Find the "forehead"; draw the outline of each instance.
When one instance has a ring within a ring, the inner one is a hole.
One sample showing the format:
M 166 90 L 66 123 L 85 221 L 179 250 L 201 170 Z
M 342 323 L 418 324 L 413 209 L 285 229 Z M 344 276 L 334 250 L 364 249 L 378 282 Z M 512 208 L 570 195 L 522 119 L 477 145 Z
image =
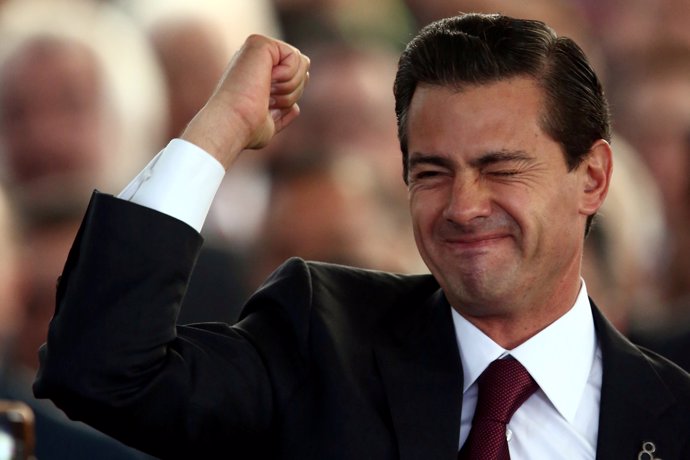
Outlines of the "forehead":
M 532 143 L 547 137 L 542 128 L 542 122 L 544 114 L 544 93 L 533 78 L 517 77 L 487 84 L 477 85 L 468 85 L 458 89 L 452 87 L 433 85 L 420 85 L 416 90 L 410 105 L 407 122 L 409 146 L 410 151 L 417 149 L 426 150 L 445 150 L 451 147 L 461 145 L 465 148 L 470 148 L 474 145 L 494 149 L 525 147 L 518 144 Z

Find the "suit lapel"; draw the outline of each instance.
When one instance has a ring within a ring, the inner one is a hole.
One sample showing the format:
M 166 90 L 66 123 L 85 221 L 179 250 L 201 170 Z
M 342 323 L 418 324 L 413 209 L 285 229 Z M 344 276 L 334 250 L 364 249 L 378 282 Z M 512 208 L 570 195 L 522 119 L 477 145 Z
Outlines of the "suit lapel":
M 462 371 L 450 309 L 439 289 L 422 308 L 413 305 L 406 311 L 397 311 L 395 319 L 382 331 L 381 340 L 375 350 L 376 357 L 387 396 L 398 443 L 401 460 L 424 459 L 451 459 L 457 456 L 462 398 Z
M 653 440 L 648 438 L 657 431 L 656 421 L 665 410 L 675 402 L 674 398 L 641 352 L 611 326 L 592 302 L 595 325 L 601 348 L 603 369 L 597 449 L 597 459 L 626 458 L 637 458 L 643 442 Z
M 452 459 L 457 455 L 462 399 L 462 370 L 449 306 L 439 290 L 421 309 L 416 308 L 403 312 L 382 331 L 380 341 L 375 348 L 375 354 L 385 389 L 397 438 L 401 460 L 426 459 Z M 597 450 L 597 459 L 626 458 L 637 458 L 643 442 L 656 432 L 655 425 L 661 414 L 676 401 L 643 354 L 610 324 L 592 302 L 595 326 L 601 346 L 603 369 Z

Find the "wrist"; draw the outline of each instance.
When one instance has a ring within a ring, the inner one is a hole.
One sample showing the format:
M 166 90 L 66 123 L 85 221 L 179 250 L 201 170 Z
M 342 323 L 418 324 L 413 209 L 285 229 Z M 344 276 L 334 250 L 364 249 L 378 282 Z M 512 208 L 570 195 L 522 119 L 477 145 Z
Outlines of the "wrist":
M 185 140 L 201 148 L 216 159 L 227 170 L 238 156 L 245 149 L 248 136 L 242 126 L 241 120 L 226 111 L 221 111 L 220 116 L 213 113 L 214 109 L 207 106 L 200 110 L 188 125 L 180 137 Z

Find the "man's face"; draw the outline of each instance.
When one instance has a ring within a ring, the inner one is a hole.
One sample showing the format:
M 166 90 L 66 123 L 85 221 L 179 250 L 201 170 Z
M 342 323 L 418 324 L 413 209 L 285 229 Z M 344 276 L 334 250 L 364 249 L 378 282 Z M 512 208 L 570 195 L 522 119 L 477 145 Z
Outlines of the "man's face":
M 47 40 L 30 42 L 13 55 L 5 65 L 0 81 L 0 132 L 14 181 L 25 183 L 78 173 L 84 175 L 98 173 L 104 158 L 104 100 L 101 90 L 101 83 L 95 58 L 87 48 L 71 43 L 51 42 Z
M 566 293 L 571 306 L 579 283 L 580 262 L 586 216 L 579 205 L 585 165 L 569 173 L 561 146 L 543 132 L 539 122 L 543 114 L 543 93 L 530 78 L 514 78 L 480 86 L 469 86 L 460 91 L 445 87 L 424 85 L 417 88 L 410 106 L 407 126 L 409 138 L 409 196 L 416 243 L 425 262 L 442 287 L 450 303 L 465 315 L 485 318 L 498 315 L 504 317 L 550 307 L 548 303 Z

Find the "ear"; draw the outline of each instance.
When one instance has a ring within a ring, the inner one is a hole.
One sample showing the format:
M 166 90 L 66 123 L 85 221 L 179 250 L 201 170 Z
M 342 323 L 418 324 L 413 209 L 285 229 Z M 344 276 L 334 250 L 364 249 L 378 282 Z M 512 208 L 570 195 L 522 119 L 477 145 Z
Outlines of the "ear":
M 581 172 L 582 182 L 580 205 L 579 211 L 583 214 L 588 216 L 595 214 L 602 205 L 607 195 L 611 179 L 613 165 L 612 162 L 612 151 L 609 143 L 602 139 L 600 139 L 593 144 L 588 154 L 578 168 Z

